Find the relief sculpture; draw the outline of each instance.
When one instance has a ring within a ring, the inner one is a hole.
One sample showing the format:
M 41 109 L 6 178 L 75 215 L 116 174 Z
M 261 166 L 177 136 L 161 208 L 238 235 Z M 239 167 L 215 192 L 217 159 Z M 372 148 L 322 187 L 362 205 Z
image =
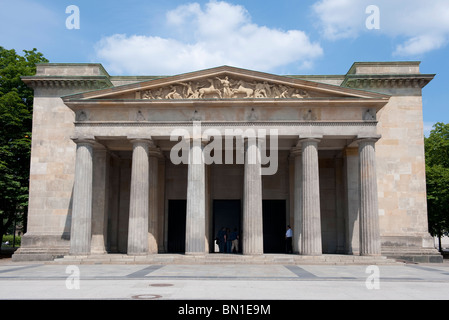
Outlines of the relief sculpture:
M 308 92 L 304 90 L 295 88 L 282 84 L 270 83 L 266 81 L 255 81 L 251 82 L 240 79 L 232 79 L 227 76 L 221 78 L 219 77 L 204 79 L 199 79 L 194 82 L 190 81 L 173 84 L 168 87 L 163 87 L 142 92 L 142 99 L 154 100 L 163 99 L 167 100 L 194 99 L 246 99 L 250 98 L 261 99 L 302 99 L 310 97 Z

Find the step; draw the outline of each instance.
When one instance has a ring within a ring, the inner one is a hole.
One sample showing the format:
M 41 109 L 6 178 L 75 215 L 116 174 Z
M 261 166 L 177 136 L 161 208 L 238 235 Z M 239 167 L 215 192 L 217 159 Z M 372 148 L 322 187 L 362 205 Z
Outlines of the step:
M 169 254 L 157 254 L 141 256 L 132 256 L 124 254 L 102 254 L 100 255 L 74 256 L 65 256 L 62 258 L 58 258 L 48 263 L 59 264 L 157 264 L 161 265 L 174 264 L 276 264 L 280 265 L 303 264 L 320 264 L 337 265 L 360 264 L 364 265 L 381 264 L 396 264 L 401 263 L 393 259 L 389 259 L 384 256 L 374 257 L 346 255 L 331 255 L 307 256 L 291 254 L 287 255 L 277 254 L 248 255 L 232 254 L 217 254 L 195 255 Z

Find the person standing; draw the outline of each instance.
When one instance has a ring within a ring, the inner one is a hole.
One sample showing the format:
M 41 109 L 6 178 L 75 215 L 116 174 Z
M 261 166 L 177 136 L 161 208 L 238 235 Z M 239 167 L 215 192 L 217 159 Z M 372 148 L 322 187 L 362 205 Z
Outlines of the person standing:
M 232 242 L 231 251 L 229 252 L 233 253 L 235 248 L 235 253 L 238 253 L 239 249 L 238 245 L 239 239 L 238 231 L 237 228 L 234 228 L 234 231 L 231 233 L 230 238 Z
M 221 253 L 225 253 L 226 251 L 226 228 L 224 227 L 218 232 L 217 236 L 219 248 L 219 252 Z
M 293 253 L 292 250 L 292 241 L 293 233 L 291 228 L 289 224 L 287 227 L 286 235 L 285 233 L 286 249 L 286 253 Z
M 229 228 L 226 228 L 226 245 L 225 252 L 227 253 L 231 253 L 231 249 L 232 243 L 230 236 L 231 238 L 231 232 Z

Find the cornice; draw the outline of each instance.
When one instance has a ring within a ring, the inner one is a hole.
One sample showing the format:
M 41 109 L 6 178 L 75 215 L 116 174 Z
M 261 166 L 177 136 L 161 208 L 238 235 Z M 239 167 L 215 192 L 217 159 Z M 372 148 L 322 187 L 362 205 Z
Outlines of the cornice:
M 435 74 L 406 74 L 402 75 L 398 74 L 388 75 L 374 75 L 352 74 L 347 74 L 342 84 L 345 87 L 358 89 L 371 88 L 424 88 L 435 76 Z
M 23 82 L 33 89 L 40 88 L 69 88 L 87 90 L 95 90 L 107 88 L 113 86 L 113 85 L 107 76 L 60 76 L 62 77 L 54 76 L 28 76 L 21 78 Z
M 366 126 L 373 127 L 377 126 L 378 121 L 374 120 L 366 121 L 201 121 L 201 126 L 206 127 L 252 127 L 256 126 L 267 127 L 290 126 Z M 101 121 L 76 121 L 74 126 L 81 127 L 177 127 L 190 126 L 194 125 L 194 121 L 165 121 L 161 122 L 139 121 L 138 122 L 126 121 L 105 122 Z

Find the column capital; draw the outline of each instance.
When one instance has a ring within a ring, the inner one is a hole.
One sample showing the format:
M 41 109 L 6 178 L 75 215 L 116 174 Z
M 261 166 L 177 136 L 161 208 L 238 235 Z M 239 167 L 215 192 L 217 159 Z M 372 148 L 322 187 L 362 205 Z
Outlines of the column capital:
M 297 157 L 297 156 L 301 156 L 302 154 L 302 147 L 300 146 L 296 146 L 290 149 L 290 156 Z
M 128 137 L 128 141 L 132 143 L 132 144 L 139 143 L 145 143 L 149 145 L 147 146 L 151 146 L 152 143 L 154 147 L 154 143 L 152 139 L 147 137 L 146 138 L 142 137 Z
M 148 149 L 149 155 L 149 157 L 163 158 L 163 156 L 162 152 L 160 148 L 156 146 L 152 147 L 153 146 L 149 146 L 149 151 Z
M 323 138 L 323 135 L 300 135 L 298 139 L 297 147 L 298 146 L 302 146 L 300 145 L 304 142 L 307 142 L 312 141 L 310 142 L 315 142 L 319 143 Z
M 381 135 L 372 135 L 368 136 L 358 135 L 356 139 L 355 138 L 355 142 L 360 143 L 367 142 L 367 143 L 371 142 L 372 143 L 376 143 L 381 137 Z
M 102 151 L 109 152 L 109 149 L 105 146 L 99 142 L 93 137 L 72 137 L 71 140 L 76 143 L 77 146 L 81 146 L 81 145 L 85 146 L 89 146 L 90 148 L 96 152 Z
M 210 142 L 210 138 L 209 137 L 205 137 L 201 136 L 202 137 L 183 137 L 183 140 L 187 143 L 198 143 L 198 141 L 201 145 L 201 147 L 205 147 Z
M 93 146 L 98 143 L 95 139 L 95 137 L 93 136 L 73 136 L 69 138 L 78 145 L 81 144 L 89 144 Z

